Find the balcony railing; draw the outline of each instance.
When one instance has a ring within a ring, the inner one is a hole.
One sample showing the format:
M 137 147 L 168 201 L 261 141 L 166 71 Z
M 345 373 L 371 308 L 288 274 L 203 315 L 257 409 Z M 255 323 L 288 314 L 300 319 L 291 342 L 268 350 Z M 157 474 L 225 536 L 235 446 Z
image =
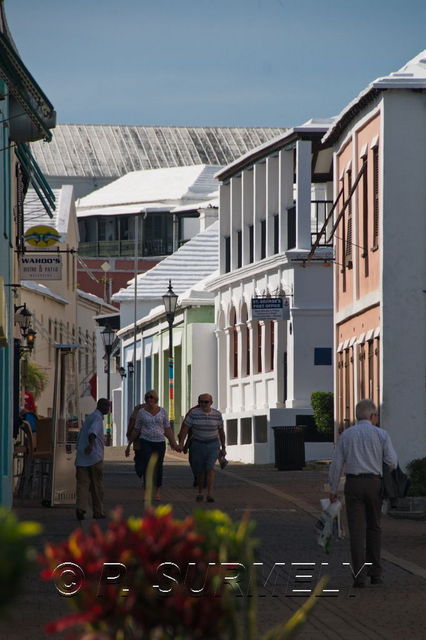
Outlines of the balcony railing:
M 311 243 L 313 246 L 325 222 L 333 204 L 333 200 L 313 200 L 311 203 Z M 327 243 L 326 240 L 329 235 L 333 225 L 332 219 L 329 224 L 330 228 L 322 237 L 318 245 L 319 246 L 333 247 L 333 241 L 332 237 Z
M 79 255 L 87 257 L 130 257 L 135 255 L 135 244 L 134 240 L 118 240 L 114 241 L 103 241 L 79 242 Z M 156 239 L 151 241 L 147 241 L 139 243 L 137 248 L 139 256 L 160 256 L 172 254 L 173 249 L 172 244 L 161 239 Z

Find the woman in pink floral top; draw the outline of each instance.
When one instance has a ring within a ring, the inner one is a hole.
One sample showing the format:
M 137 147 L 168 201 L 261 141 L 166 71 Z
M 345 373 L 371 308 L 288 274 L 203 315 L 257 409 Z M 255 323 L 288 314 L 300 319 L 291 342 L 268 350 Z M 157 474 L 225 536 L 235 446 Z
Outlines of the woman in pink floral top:
M 145 404 L 138 412 L 135 425 L 129 435 L 129 442 L 125 454 L 127 458 L 130 454 L 130 449 L 132 442 L 137 440 L 139 445 L 135 450 L 135 455 L 134 459 L 136 472 L 139 477 L 143 477 L 144 485 L 146 488 L 146 472 L 150 458 L 154 453 L 158 456 L 154 471 L 153 482 L 156 490 L 155 497 L 155 501 L 160 501 L 160 487 L 162 486 L 163 464 L 166 447 L 165 442 L 165 437 L 167 438 L 172 448 L 176 451 L 182 451 L 176 442 L 174 435 L 169 423 L 167 414 L 164 408 L 158 406 L 158 393 L 154 390 L 146 391 L 145 398 Z

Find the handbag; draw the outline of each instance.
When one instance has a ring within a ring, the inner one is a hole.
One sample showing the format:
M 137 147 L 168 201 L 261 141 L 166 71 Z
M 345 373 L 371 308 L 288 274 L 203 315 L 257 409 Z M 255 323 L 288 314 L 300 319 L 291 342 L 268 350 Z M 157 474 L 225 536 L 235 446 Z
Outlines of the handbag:
M 391 470 L 388 465 L 384 463 L 383 465 L 382 486 L 382 498 L 391 500 L 406 497 L 411 484 L 411 482 L 407 475 L 401 470 L 399 464 L 395 469 Z

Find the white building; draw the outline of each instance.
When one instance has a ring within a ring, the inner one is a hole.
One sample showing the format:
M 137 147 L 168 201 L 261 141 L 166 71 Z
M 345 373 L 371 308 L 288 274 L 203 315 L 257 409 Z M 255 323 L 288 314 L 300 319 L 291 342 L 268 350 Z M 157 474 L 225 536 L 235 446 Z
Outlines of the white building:
M 200 393 L 208 389 L 215 396 L 216 374 L 216 348 L 214 336 L 214 295 L 206 289 L 206 281 L 218 272 L 218 222 L 216 221 L 150 270 L 138 276 L 135 299 L 135 281 L 130 282 L 129 287 L 114 295 L 114 301 L 120 302 L 120 321 L 121 329 L 118 335 L 122 341 L 121 362 L 126 374 L 122 387 L 122 417 L 115 415 L 117 427 L 117 445 L 126 443 L 125 432 L 129 413 L 148 389 L 155 388 L 159 393 L 160 403 L 168 410 L 168 325 L 165 318 L 162 296 L 167 292 L 170 279 L 174 291 L 179 297 L 173 328 L 173 351 L 175 363 L 175 420 L 177 425 Z M 114 405 L 118 406 L 118 397 Z
M 331 122 L 316 120 L 291 130 L 240 158 L 217 174 L 220 184 L 219 222 L 220 226 L 220 275 L 208 285 L 216 295 L 215 304 L 218 352 L 218 407 L 223 413 L 226 425 L 227 447 L 230 459 L 258 463 L 274 461 L 274 440 L 272 427 L 309 423 L 305 416 L 312 415 L 310 396 L 313 391 L 332 391 L 333 385 L 332 349 L 333 344 L 332 317 L 332 247 L 320 247 L 315 260 L 306 267 L 304 262 L 330 208 L 332 199 L 332 151 L 320 143 Z M 252 319 L 251 299 L 282 296 L 289 307 L 289 319 L 278 321 Z M 316 459 L 329 454 L 331 442 L 305 443 L 306 459 Z

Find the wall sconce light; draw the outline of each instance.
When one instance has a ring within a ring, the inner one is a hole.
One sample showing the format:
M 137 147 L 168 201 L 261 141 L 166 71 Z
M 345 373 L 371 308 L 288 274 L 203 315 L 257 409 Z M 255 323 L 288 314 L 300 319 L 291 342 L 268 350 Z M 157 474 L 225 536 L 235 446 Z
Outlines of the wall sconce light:
M 130 361 L 129 363 L 128 361 L 127 367 L 129 375 L 132 375 L 134 372 L 134 365 L 132 361 Z
M 122 379 L 126 378 L 127 375 L 126 372 L 125 368 L 122 366 L 120 366 L 118 370 L 119 373 Z

